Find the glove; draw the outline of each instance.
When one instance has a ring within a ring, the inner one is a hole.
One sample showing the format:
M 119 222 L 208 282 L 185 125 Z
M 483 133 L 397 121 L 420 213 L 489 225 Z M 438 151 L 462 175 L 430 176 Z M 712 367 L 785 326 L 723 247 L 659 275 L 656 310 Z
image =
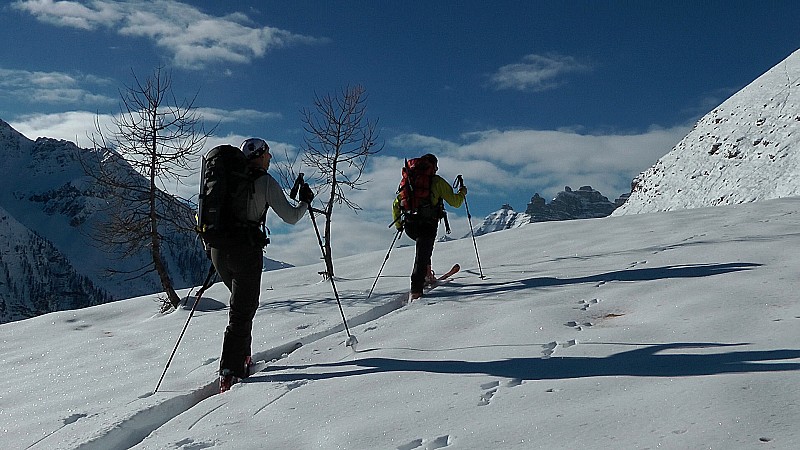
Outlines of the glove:
M 299 190 L 299 200 L 310 205 L 314 198 L 314 194 L 307 183 L 303 183 Z
M 466 186 L 461 185 L 463 186 L 459 189 L 458 194 L 459 194 L 465 197 L 467 194 L 467 190 Z

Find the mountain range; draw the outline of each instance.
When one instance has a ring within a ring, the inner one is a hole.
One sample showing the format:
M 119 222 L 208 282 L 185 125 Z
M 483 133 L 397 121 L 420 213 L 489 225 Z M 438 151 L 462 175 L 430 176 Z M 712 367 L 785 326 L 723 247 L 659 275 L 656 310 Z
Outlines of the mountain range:
M 520 227 L 529 223 L 580 219 L 597 218 L 609 216 L 615 209 L 625 201 L 626 195 L 613 202 L 590 186 L 582 186 L 576 191 L 567 186 L 548 204 L 537 192 L 531 199 L 523 213 L 516 212 L 511 205 L 505 204 L 498 210 L 488 215 L 480 226 L 476 229 L 475 234 L 480 235 L 500 230 Z
M 548 205 L 536 193 L 524 213 L 515 212 L 509 204 L 488 215 L 475 234 L 479 234 L 519 227 L 533 222 L 614 216 L 735 204 L 800 195 L 800 116 L 800 49 L 776 65 L 701 118 L 689 133 L 669 152 L 632 180 L 630 192 L 611 202 L 588 186 L 573 191 L 567 187 Z
M 146 251 L 121 260 L 121 253 L 101 248 L 90 236 L 103 223 L 105 201 L 101 190 L 91 178 L 86 176 L 81 162 L 92 164 L 91 150 L 79 148 L 71 142 L 46 138 L 31 141 L 0 119 L 0 148 L 4 156 L 4 173 L 0 180 L 0 323 L 18 320 L 53 311 L 83 307 L 162 291 L 161 285 L 155 273 L 132 279 L 109 275 L 110 264 L 117 271 L 133 271 L 149 262 Z M 171 233 L 168 237 L 177 244 L 165 249 L 165 256 L 169 272 L 177 288 L 195 286 L 201 283 L 208 266 L 206 254 L 191 234 Z M 189 206 L 176 200 L 165 207 L 186 210 L 187 217 L 193 214 Z M 79 158 L 81 152 L 90 157 Z M 140 176 L 127 166 L 134 176 Z
M 508 205 L 487 216 L 475 235 L 517 227 L 533 222 L 590 218 L 733 204 L 800 195 L 800 146 L 798 95 L 800 91 L 800 51 L 796 51 L 700 119 L 691 131 L 668 153 L 632 181 L 631 192 L 612 202 L 587 185 L 575 191 L 567 187 L 549 205 L 537 193 L 531 200 L 524 213 L 518 213 Z M 117 270 L 132 270 L 149 261 L 145 252 L 124 260 L 99 248 L 91 238 L 92 230 L 100 225 L 105 201 L 97 186 L 86 176 L 78 159 L 79 152 L 92 152 L 67 141 L 44 138 L 31 141 L 0 119 L 0 149 L 4 153 L 5 174 L 0 179 L 0 324 L 53 311 L 83 307 L 161 291 L 156 274 L 122 282 L 106 273 L 111 260 Z M 167 265 L 177 288 L 199 285 L 206 270 L 207 258 L 192 234 L 171 236 L 181 244 L 166 251 Z M 286 267 L 284 263 L 267 260 L 266 269 Z M 170 208 L 190 208 L 177 200 Z

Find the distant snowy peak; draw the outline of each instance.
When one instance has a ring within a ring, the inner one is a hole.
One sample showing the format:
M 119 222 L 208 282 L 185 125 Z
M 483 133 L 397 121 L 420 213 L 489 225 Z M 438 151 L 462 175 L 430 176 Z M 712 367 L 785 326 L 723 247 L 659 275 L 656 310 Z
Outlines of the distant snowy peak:
M 556 221 L 605 217 L 611 214 L 617 205 L 590 186 L 582 186 L 576 192 L 567 185 L 564 190 L 558 193 L 551 203 L 545 204 L 544 199 L 537 194 L 532 198 L 525 212 L 530 217 L 532 222 Z
M 530 223 L 530 218 L 527 214 L 515 212 L 510 205 L 506 204 L 499 210 L 492 213 L 485 217 L 483 224 L 475 230 L 475 235 L 481 235 L 502 230 L 521 227 L 526 224 Z
M 0 119 L 0 144 L 3 149 L 3 155 L 4 159 L 12 159 L 21 157 L 24 155 L 29 153 L 32 142 L 14 129 L 6 122 Z
M 508 204 L 503 205 L 501 209 L 490 214 L 485 218 L 483 223 L 474 234 L 481 235 L 496 231 L 520 227 L 528 223 L 538 222 L 582 219 L 606 217 L 611 214 L 621 201 L 616 203 L 610 201 L 598 191 L 594 190 L 591 186 L 583 186 L 576 191 L 567 186 L 548 204 L 538 193 L 533 196 L 524 213 L 518 213 Z
M 800 195 L 800 50 L 791 55 L 731 97 L 700 120 L 691 132 L 653 166 L 635 178 L 632 183 L 632 191 L 627 202 L 615 211 L 614 215 L 633 214 L 742 203 Z

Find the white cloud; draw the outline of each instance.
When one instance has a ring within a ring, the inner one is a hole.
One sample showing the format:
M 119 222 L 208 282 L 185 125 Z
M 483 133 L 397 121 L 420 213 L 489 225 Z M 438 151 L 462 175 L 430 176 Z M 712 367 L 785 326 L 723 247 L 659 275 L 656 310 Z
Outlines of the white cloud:
M 249 109 L 227 110 L 216 108 L 197 108 L 196 112 L 203 117 L 204 121 L 210 124 L 217 123 L 227 123 L 234 122 L 238 123 L 245 122 L 255 122 L 265 120 L 274 120 L 282 118 L 282 114 L 274 112 L 265 112 Z
M 247 63 L 253 59 L 263 57 L 268 50 L 298 44 L 312 44 L 326 42 L 326 39 L 301 35 L 277 28 L 256 26 L 243 14 L 237 13 L 216 17 L 205 14 L 196 7 L 172 0 L 156 0 L 152 2 L 96 0 L 87 5 L 74 1 L 36 0 L 19 0 L 11 4 L 14 8 L 29 13 L 41 21 L 59 26 L 89 30 L 106 28 L 125 36 L 144 37 L 170 52 L 176 65 L 187 68 L 202 68 L 209 62 Z
M 88 86 L 97 86 L 108 85 L 110 81 L 92 75 L 76 74 L 70 74 L 59 72 L 46 72 L 6 69 L 0 67 L 0 96 L 6 96 L 22 102 L 56 104 L 83 104 L 87 105 L 108 104 L 113 104 L 116 99 L 87 90 Z
M 44 137 L 71 141 L 82 147 L 88 147 L 90 143 L 90 136 L 96 132 L 95 123 L 99 123 L 102 128 L 106 129 L 112 125 L 112 115 L 98 115 L 92 112 L 84 111 L 72 111 L 63 113 L 45 114 L 35 114 L 22 116 L 8 123 L 15 129 L 33 141 L 39 137 Z
M 390 145 L 400 148 L 404 148 L 423 149 L 424 153 L 437 153 L 443 151 L 451 151 L 458 148 L 458 144 L 453 143 L 442 139 L 430 136 L 426 136 L 415 133 L 410 133 L 399 136 L 390 141 Z M 408 155 L 409 158 L 420 155 L 412 154 L 414 155 Z
M 666 153 L 686 135 L 690 127 L 654 128 L 643 133 L 600 135 L 580 134 L 574 131 L 526 130 L 488 130 L 463 136 L 459 143 L 419 134 L 402 135 L 394 139 L 387 146 L 405 149 L 406 155 L 394 156 L 383 153 L 372 156 L 363 178 L 371 180 L 365 190 L 348 192 L 348 197 L 364 209 L 357 213 L 341 208 L 334 213 L 334 253 L 337 258 L 373 250 L 387 250 L 395 229 L 389 227 L 391 220 L 391 206 L 399 181 L 404 156 L 410 158 L 432 151 L 439 159 L 439 174 L 451 183 L 457 174 L 463 174 L 470 191 L 470 206 L 475 226 L 479 225 L 487 211 L 480 207 L 481 201 L 496 203 L 497 207 L 509 198 L 518 198 L 520 193 L 529 197 L 537 192 L 549 199 L 568 185 L 575 189 L 588 184 L 611 199 L 628 190 L 631 179 Z M 26 116 L 10 123 L 13 127 L 32 139 L 43 136 L 74 141 L 77 137 L 81 146 L 88 146 L 86 136 L 94 131 L 95 112 L 76 111 L 68 113 Z M 271 213 L 268 220 L 273 233 L 273 245 L 268 250 L 269 257 L 297 264 L 306 264 L 319 261 L 319 250 L 313 228 L 307 220 L 295 226 L 287 226 Z M 199 161 L 183 185 L 167 186 L 170 191 L 186 198 L 196 197 L 199 180 Z M 454 238 L 469 234 L 469 224 L 463 207 L 459 209 L 448 208 Z M 286 161 L 285 150 L 291 156 L 297 153 L 297 147 L 287 143 L 269 141 L 274 157 L 271 173 L 277 178 L 277 165 Z M 250 135 L 211 136 L 206 143 L 206 150 L 223 143 L 237 145 Z M 111 116 L 100 116 L 101 126 L 110 124 Z M 239 115 L 241 111 L 229 112 L 214 110 L 218 115 Z M 411 244 L 404 236 L 402 243 Z M 294 170 L 309 170 L 298 166 Z M 324 218 L 318 217 L 320 227 Z M 526 205 L 513 205 L 519 209 Z
M 93 9 L 84 5 L 80 2 L 74 1 L 32 0 L 23 0 L 12 3 L 12 7 L 32 14 L 42 21 L 56 25 L 82 29 L 91 30 L 117 21 L 124 12 L 119 8 L 119 2 L 106 2 L 98 1 L 92 2 Z
M 628 191 L 631 179 L 669 151 L 688 131 L 690 127 L 676 127 L 668 129 L 656 128 L 637 134 L 587 135 L 570 131 L 534 130 L 491 130 L 465 135 L 462 143 L 432 141 L 436 146 L 441 175 L 447 174 L 451 177 L 459 173 L 463 174 L 472 194 L 500 197 L 506 192 L 520 191 L 552 196 L 568 185 L 574 188 L 584 185 L 590 185 L 604 194 L 612 197 Z M 422 135 L 400 136 L 393 141 L 394 145 L 410 146 L 426 140 Z
M 562 83 L 562 77 L 571 73 L 591 71 L 591 65 L 580 61 L 573 57 L 554 54 L 546 56 L 531 54 L 524 57 L 521 62 L 507 65 L 499 68 L 497 72 L 490 76 L 490 85 L 497 90 L 509 89 L 523 91 L 542 91 L 552 89 Z

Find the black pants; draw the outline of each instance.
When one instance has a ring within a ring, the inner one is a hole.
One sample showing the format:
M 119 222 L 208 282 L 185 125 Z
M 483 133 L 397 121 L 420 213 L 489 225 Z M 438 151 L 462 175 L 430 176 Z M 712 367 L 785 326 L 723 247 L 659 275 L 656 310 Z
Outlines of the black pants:
M 438 222 L 431 223 L 407 224 L 405 228 L 408 236 L 416 241 L 415 250 L 415 258 L 411 276 L 411 293 L 422 293 L 428 269 L 431 263 L 433 249 L 438 230 Z
M 245 375 L 244 368 L 246 357 L 251 355 L 252 330 L 254 316 L 259 305 L 260 287 L 262 271 L 262 248 L 254 246 L 243 245 L 227 247 L 223 249 L 211 248 L 211 259 L 218 273 L 231 293 L 229 305 L 229 321 L 225 331 L 219 370 L 230 369 L 234 375 L 241 378 Z

